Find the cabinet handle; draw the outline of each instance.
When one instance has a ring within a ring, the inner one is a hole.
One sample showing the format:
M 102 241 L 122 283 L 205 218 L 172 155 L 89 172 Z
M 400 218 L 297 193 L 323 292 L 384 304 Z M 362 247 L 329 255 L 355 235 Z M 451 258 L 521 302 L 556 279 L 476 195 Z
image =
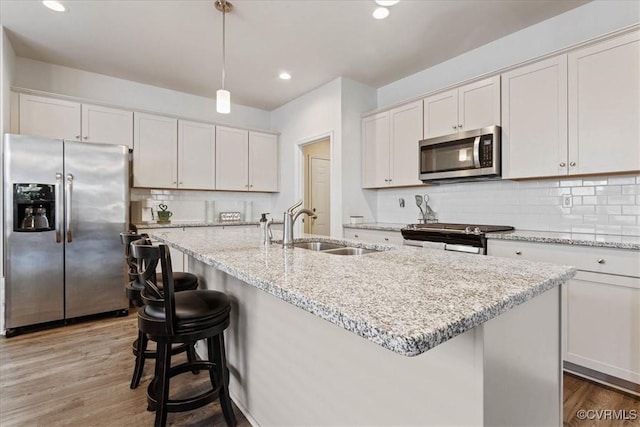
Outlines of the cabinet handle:
M 452 129 L 456 130 L 458 128 L 456 127 L 458 126 L 454 125 L 453 124 Z
M 252 188 L 254 186 L 251 184 L 250 183 L 249 188 Z
M 389 238 L 387 237 L 384 238 L 385 241 L 389 241 Z
M 179 182 L 180 185 L 183 185 L 183 182 Z
M 88 140 L 90 138 L 88 136 L 84 136 L 84 140 Z
M 360 235 L 356 234 L 355 233 L 354 238 L 358 238 L 359 236 Z
M 389 182 L 391 183 L 392 181 L 391 177 L 388 181 Z
M 460 123 L 458 126 L 459 129 L 462 129 L 463 127 L 462 123 L 461 125 Z
M 515 253 L 517 255 L 521 255 L 521 251 L 520 250 L 516 250 Z
M 570 162 L 570 166 L 576 166 L 576 162 L 575 161 L 571 161 L 573 162 Z
M 174 184 L 177 184 L 177 182 L 175 181 L 171 182 Z
M 597 263 L 601 264 L 605 264 L 605 260 L 601 258 L 600 257 L 597 261 Z
M 81 136 L 80 135 L 76 135 L 75 138 L 79 140 L 81 139 Z
M 564 162 L 560 162 L 559 166 L 561 167 L 565 167 L 566 165 L 566 163 Z

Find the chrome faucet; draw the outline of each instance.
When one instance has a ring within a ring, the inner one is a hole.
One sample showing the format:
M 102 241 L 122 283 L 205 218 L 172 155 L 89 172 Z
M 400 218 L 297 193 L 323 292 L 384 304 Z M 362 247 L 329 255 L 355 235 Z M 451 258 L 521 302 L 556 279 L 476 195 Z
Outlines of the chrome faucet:
M 293 227 L 296 220 L 301 214 L 305 214 L 314 219 L 318 217 L 310 210 L 305 208 L 301 209 L 296 212 L 295 211 L 303 204 L 303 200 L 301 200 L 296 203 L 287 209 L 284 213 L 284 217 L 283 221 L 284 225 L 283 243 L 283 247 L 287 248 L 293 246 Z

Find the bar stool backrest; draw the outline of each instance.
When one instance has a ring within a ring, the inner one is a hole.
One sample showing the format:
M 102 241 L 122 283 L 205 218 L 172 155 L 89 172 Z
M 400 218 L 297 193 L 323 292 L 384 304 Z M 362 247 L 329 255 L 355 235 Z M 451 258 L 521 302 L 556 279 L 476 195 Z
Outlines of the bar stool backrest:
M 176 330 L 175 319 L 175 312 L 174 283 L 170 253 L 168 246 L 163 244 L 157 245 L 152 245 L 149 239 L 139 239 L 131 243 L 131 250 L 133 257 L 137 259 L 137 279 L 139 284 L 144 286 L 144 290 L 141 295 L 144 304 L 164 311 L 165 315 L 165 333 L 169 336 L 173 336 Z M 156 269 L 160 262 L 162 278 L 162 290 L 157 286 L 156 277 Z
M 141 239 L 147 239 L 149 238 L 148 234 L 144 233 L 139 233 L 132 231 L 128 231 L 120 234 L 121 242 L 124 247 L 124 254 L 128 269 L 129 281 L 135 281 L 137 278 L 137 263 L 131 252 L 130 245 L 132 242 Z

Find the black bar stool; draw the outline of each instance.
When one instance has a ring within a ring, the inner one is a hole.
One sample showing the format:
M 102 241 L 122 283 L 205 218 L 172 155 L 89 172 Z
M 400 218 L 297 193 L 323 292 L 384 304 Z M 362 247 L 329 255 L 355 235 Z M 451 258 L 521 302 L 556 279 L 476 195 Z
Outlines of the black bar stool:
M 181 412 L 195 409 L 219 399 L 223 414 L 227 425 L 234 426 L 236 421 L 228 389 L 229 379 L 223 333 L 230 323 L 231 304 L 228 296 L 221 292 L 210 290 L 191 290 L 175 293 L 169 248 L 165 245 L 151 246 L 147 240 L 142 239 L 132 242 L 131 249 L 133 256 L 139 260 L 137 277 L 139 283 L 145 287 L 142 292 L 143 308 L 138 313 L 138 325 L 140 330 L 157 343 L 157 353 L 154 377 L 148 388 L 147 395 L 149 409 L 156 411 L 155 426 L 165 426 L 168 412 Z M 196 396 L 177 400 L 169 398 L 170 378 L 179 374 L 194 370 L 208 370 L 212 388 Z M 198 339 L 207 341 L 208 360 L 190 361 L 171 367 L 172 344 L 177 343 L 194 344 Z M 158 288 L 155 270 L 159 261 L 161 266 L 163 285 L 162 289 Z
M 131 242 L 142 239 L 149 239 L 148 235 L 144 233 L 140 234 L 134 231 L 128 231 L 130 232 L 120 233 L 121 241 L 124 247 L 124 251 L 128 272 L 129 281 L 126 287 L 126 293 L 127 297 L 135 307 L 141 307 L 143 304 L 141 293 L 144 289 L 144 285 L 139 284 L 137 278 L 138 261 L 133 257 L 130 247 Z M 133 342 L 132 351 L 135 357 L 135 364 L 134 371 L 130 385 L 131 390 L 137 388 L 141 379 L 143 372 L 145 359 L 156 359 L 156 352 L 152 350 L 147 350 L 148 343 L 148 339 L 142 331 L 138 330 L 138 338 Z M 197 289 L 198 285 L 198 279 L 196 275 L 184 272 L 173 272 L 174 290 L 177 292 Z M 186 351 L 190 360 L 195 360 L 195 350 L 193 346 L 183 345 L 172 347 L 172 354 L 177 354 Z M 159 272 L 156 276 L 156 282 L 161 290 L 162 288 L 162 276 Z

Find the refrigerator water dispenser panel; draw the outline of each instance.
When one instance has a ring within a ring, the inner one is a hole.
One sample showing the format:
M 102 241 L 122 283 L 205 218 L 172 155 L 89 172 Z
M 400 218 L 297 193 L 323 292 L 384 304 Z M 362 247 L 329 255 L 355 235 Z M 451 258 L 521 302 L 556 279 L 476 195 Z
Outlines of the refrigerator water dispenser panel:
M 16 232 L 42 232 L 55 230 L 55 193 L 53 185 L 32 183 L 13 183 L 14 198 L 13 215 L 14 220 L 13 229 Z

